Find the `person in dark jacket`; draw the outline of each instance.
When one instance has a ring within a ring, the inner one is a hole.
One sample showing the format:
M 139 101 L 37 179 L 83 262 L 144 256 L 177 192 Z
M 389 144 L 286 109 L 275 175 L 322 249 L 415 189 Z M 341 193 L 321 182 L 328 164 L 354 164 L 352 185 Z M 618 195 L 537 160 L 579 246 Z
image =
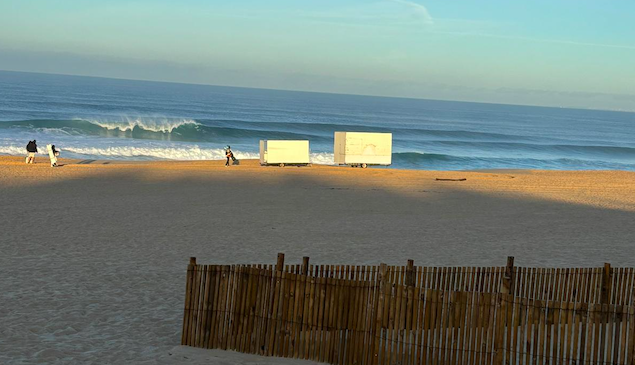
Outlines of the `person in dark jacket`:
M 32 140 L 34 141 L 29 141 L 29 142 L 26 147 L 27 153 L 26 162 L 27 164 L 31 164 L 35 163 L 35 155 L 38 151 L 37 152 L 37 147 L 36 140 Z
M 236 159 L 234 156 L 233 151 L 232 153 L 231 149 L 229 145 L 225 147 L 226 161 L 226 162 L 225 166 L 228 167 L 230 159 L 231 159 L 233 163 L 236 163 L 237 160 Z

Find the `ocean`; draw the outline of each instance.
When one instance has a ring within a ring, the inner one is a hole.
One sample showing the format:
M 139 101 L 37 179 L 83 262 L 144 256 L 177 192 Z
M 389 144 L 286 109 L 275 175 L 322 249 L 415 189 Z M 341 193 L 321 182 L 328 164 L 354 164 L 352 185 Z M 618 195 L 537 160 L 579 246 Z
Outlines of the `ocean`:
M 393 132 L 393 163 L 389 168 L 444 170 L 505 169 L 539 169 L 582 170 L 611 169 L 635 171 L 635 113 L 379 97 L 227 87 L 0 71 L 0 154 L 24 155 L 27 142 L 35 138 L 43 154 L 45 144 L 54 144 L 62 151 L 62 158 L 131 160 L 176 160 L 223 159 L 223 146 L 230 145 L 239 159 L 257 159 L 260 139 L 310 139 L 312 163 L 333 164 L 333 135 L 335 131 Z

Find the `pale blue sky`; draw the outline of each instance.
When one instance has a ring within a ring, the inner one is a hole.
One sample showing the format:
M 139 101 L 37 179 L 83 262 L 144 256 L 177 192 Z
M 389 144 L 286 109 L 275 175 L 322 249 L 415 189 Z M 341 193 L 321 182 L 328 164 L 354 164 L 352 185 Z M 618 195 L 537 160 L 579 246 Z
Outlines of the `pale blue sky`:
M 486 1 L 462 0 L 447 1 L 438 0 L 416 1 L 403 0 L 237 1 L 226 2 L 184 0 L 180 1 L 11 0 L 0 2 L 0 69 L 270 88 L 424 98 L 609 109 L 635 110 L 635 2 L 631 0 L 595 1 L 578 0 Z

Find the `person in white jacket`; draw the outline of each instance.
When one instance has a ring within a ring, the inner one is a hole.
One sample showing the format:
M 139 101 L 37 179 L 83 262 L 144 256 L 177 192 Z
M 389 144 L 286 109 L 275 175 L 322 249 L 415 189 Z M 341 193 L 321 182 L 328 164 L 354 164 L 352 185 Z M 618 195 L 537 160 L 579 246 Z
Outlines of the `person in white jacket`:
M 47 148 L 50 159 L 51 165 L 51 167 L 57 167 L 57 157 L 58 157 L 60 153 L 59 152 L 55 147 L 55 145 L 49 145 L 51 144 L 47 145 Z

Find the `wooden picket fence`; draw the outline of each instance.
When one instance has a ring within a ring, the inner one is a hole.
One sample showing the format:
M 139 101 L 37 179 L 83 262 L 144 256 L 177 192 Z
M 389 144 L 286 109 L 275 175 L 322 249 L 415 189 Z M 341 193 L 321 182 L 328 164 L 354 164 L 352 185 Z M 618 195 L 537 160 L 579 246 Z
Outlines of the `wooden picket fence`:
M 532 268 L 514 267 L 513 261 L 508 263 L 512 268 L 512 289 L 515 296 L 532 299 L 595 303 L 608 303 L 626 305 L 632 305 L 635 298 L 635 268 L 611 268 L 608 263 L 602 268 Z M 408 278 L 415 281 L 412 285 L 425 289 L 435 289 L 445 291 L 462 291 L 492 293 L 500 293 L 502 287 L 507 266 L 495 267 L 416 267 L 411 261 L 409 266 L 387 266 L 388 282 L 406 285 Z M 331 277 L 352 280 L 360 279 L 374 281 L 381 266 L 329 265 L 309 265 L 306 261 L 303 265 L 284 265 L 283 271 L 296 273 L 305 272 L 314 277 Z M 275 265 L 260 265 L 259 267 L 274 270 Z
M 602 364 L 635 364 L 635 312 L 633 306 L 623 304 L 632 291 L 632 270 L 611 269 L 609 265 L 597 272 L 573 269 L 557 275 L 558 270 L 545 270 L 538 276 L 540 270 L 515 268 L 511 259 L 506 267 L 465 269 L 461 268 L 415 268 L 411 260 L 405 267 L 310 266 L 306 257 L 302 265 L 285 266 L 283 254 L 276 265 L 197 265 L 193 259 L 188 267 L 182 339 L 182 345 L 232 350 L 268 356 L 290 357 L 334 364 Z M 590 290 L 599 279 L 599 289 Z

